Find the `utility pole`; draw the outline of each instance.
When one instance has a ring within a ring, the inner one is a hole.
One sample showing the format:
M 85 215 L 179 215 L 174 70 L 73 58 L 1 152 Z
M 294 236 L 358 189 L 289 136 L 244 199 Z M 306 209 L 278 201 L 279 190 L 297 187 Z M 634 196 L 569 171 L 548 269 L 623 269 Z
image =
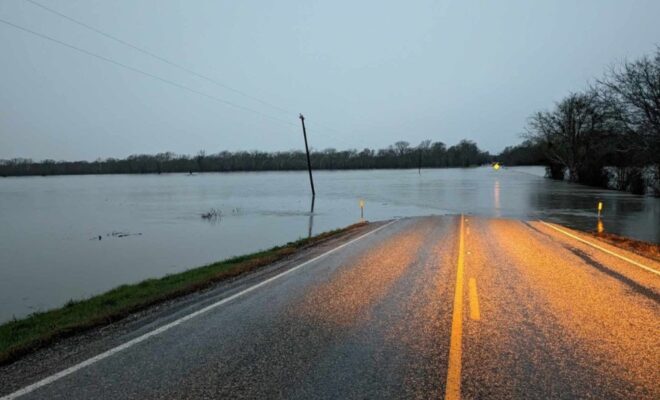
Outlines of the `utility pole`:
M 314 217 L 314 208 L 315 196 L 313 195 L 311 200 L 311 204 L 309 216 L 308 229 L 308 238 L 311 238 L 312 234 L 313 223 Z
M 306 134 L 306 130 L 305 126 L 304 117 L 301 113 L 299 116 L 302 124 L 303 133 L 305 144 L 307 160 L 308 169 L 310 181 L 312 192 L 313 197 L 315 196 L 315 192 L 312 174 L 311 164 L 307 138 Z

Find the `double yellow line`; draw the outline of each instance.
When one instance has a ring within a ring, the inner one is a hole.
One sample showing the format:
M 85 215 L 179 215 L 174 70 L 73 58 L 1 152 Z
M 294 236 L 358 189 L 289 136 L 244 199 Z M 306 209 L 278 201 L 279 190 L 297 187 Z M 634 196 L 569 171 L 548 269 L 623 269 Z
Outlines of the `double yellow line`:
M 465 218 L 461 213 L 460 222 L 460 230 L 456 280 L 452 319 L 448 369 L 445 393 L 445 400 L 461 400 L 461 377 L 462 355 L 463 308 L 464 276 L 465 252 Z M 479 320 L 480 316 L 476 282 L 472 277 L 469 281 L 470 313 L 471 320 Z

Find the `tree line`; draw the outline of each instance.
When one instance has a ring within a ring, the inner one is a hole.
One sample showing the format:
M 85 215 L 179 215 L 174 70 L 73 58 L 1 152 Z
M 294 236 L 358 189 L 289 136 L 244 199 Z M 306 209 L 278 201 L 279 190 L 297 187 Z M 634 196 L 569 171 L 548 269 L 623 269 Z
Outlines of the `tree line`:
M 543 157 L 550 177 L 594 186 L 609 187 L 643 195 L 647 190 L 656 195 L 660 195 L 660 48 L 656 48 L 655 54 L 624 62 L 609 69 L 586 90 L 571 93 L 555 104 L 552 109 L 535 113 L 529 120 L 523 148 L 510 148 L 508 153 L 522 152 L 532 157 Z
M 472 141 L 464 140 L 448 148 L 443 142 L 426 140 L 415 146 L 405 141 L 399 141 L 385 149 L 337 150 L 332 148 L 311 152 L 312 169 L 359 169 L 465 167 L 498 161 L 506 165 L 546 165 L 548 177 L 595 186 L 606 187 L 641 194 L 648 192 L 660 196 L 660 48 L 656 48 L 655 54 L 624 62 L 609 69 L 586 90 L 570 93 L 550 109 L 533 114 L 529 119 L 523 142 L 519 145 L 506 147 L 499 155 L 493 156 L 482 150 Z M 304 151 L 291 150 L 275 152 L 252 151 L 222 152 L 211 154 L 201 151 L 193 156 L 179 155 L 169 152 L 152 155 L 133 155 L 123 159 L 110 158 L 91 162 L 46 160 L 35 162 L 29 159 L 0 160 L 0 176 L 91 174 L 123 174 L 146 173 L 259 171 L 274 170 L 302 170 L 308 168 Z
M 93 162 L 83 161 L 65 161 L 45 160 L 38 162 L 27 159 L 0 160 L 0 176 L 103 174 L 131 174 L 214 172 L 289 170 L 302 170 L 307 168 L 306 156 L 303 151 L 292 150 L 275 152 L 252 151 L 222 152 L 211 154 L 201 151 L 193 156 L 176 154 L 169 152 L 152 155 L 132 155 L 124 159 L 99 159 Z M 448 148 L 444 143 L 425 140 L 413 147 L 408 141 L 399 141 L 384 149 L 375 150 L 367 148 L 360 151 L 354 149 L 341 151 L 331 148 L 320 151 L 312 150 L 310 156 L 313 169 L 373 169 L 396 168 L 466 167 L 485 164 L 492 160 L 492 156 L 487 152 L 480 150 L 474 141 L 464 140 Z

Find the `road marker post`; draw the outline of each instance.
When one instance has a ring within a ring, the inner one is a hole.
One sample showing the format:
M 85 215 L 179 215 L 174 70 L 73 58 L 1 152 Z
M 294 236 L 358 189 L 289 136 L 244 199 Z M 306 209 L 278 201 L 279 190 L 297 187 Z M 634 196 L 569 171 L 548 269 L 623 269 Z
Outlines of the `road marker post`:
M 360 213 L 360 219 L 361 221 L 364 220 L 364 207 L 365 203 L 364 199 L 360 199 L 359 201 Z

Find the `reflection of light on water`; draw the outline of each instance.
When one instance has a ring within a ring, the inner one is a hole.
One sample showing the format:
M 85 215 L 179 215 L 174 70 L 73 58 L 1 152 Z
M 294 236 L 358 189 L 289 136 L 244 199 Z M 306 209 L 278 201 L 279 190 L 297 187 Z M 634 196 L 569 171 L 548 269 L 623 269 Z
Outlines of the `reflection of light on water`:
M 501 216 L 500 207 L 500 185 L 499 180 L 495 180 L 494 185 L 494 202 L 495 214 L 498 218 L 499 217 Z
M 60 306 L 70 299 L 106 291 L 108 282 L 131 283 L 242 254 L 247 254 L 306 236 L 312 235 L 355 223 L 360 215 L 358 198 L 365 198 L 365 217 L 373 221 L 421 215 L 466 213 L 525 219 L 542 219 L 593 232 L 598 200 L 602 201 L 604 216 L 608 218 L 607 232 L 630 235 L 637 239 L 660 243 L 660 199 L 610 191 L 542 178 L 544 167 L 501 168 L 498 172 L 488 168 L 426 170 L 421 185 L 405 170 L 318 171 L 319 211 L 311 211 L 307 171 L 250 173 L 198 174 L 193 178 L 175 174 L 153 175 L 109 175 L 0 179 L 0 247 L 17 251 L 0 251 L 0 297 L 19 299 L 27 293 L 31 298 L 24 303 L 0 301 L 0 322 L 32 313 L 29 305 L 47 308 Z M 104 235 L 114 229 L 144 234 L 139 237 L 97 241 L 87 240 L 95 233 Z M 211 207 L 222 209 L 224 218 L 214 228 L 198 215 Z M 34 267 L 34 257 L 49 261 L 48 271 L 25 278 L 20 272 Z M 65 275 L 72 290 L 58 291 L 53 281 Z M 132 264 L 139 263 L 141 268 L 116 269 L 117 256 Z M 89 223 L 88 211 L 103 204 L 103 211 Z M 496 195 L 506 185 L 506 198 Z M 48 215 L 48 223 L 44 225 L 42 215 Z M 43 197 L 44 190 L 48 190 L 48 202 Z M 83 275 L 66 271 L 86 271 Z M 44 290 L 32 290 L 36 284 Z

